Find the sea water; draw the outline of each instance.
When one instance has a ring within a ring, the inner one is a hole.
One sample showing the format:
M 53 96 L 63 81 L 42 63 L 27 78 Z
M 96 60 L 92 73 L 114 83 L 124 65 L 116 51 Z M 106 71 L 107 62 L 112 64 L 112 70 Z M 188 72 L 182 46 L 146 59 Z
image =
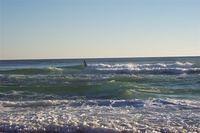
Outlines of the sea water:
M 33 60 L 12 60 L 8 61 L 4 60 L 0 61 L 0 132 L 70 132 L 140 132 L 200 132 L 200 57 L 165 57 L 157 58 L 125 58 L 103 59 L 86 59 L 87 67 L 84 67 L 82 59 Z

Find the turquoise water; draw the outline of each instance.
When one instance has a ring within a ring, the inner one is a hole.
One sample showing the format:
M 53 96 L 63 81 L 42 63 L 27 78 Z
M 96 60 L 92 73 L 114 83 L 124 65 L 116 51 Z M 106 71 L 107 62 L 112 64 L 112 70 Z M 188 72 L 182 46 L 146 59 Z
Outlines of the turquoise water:
M 23 61 L 1 61 L 0 72 L 1 86 L 0 84 L 1 99 L 8 98 L 7 95 L 12 96 L 13 92 L 17 93 L 20 92 L 14 99 L 21 98 L 26 98 L 28 93 L 31 99 L 32 98 L 38 99 L 46 95 L 61 99 L 68 99 L 73 97 L 77 97 L 92 99 L 133 99 L 138 98 L 138 99 L 161 98 L 174 98 L 199 99 L 200 91 L 200 61 L 199 57 L 187 58 L 146 58 L 124 59 L 93 59 L 87 60 L 89 66 L 85 68 L 82 64 L 82 60 L 45 60 Z M 31 93 L 33 93 L 34 97 L 31 97 Z
M 0 108 L 4 111 L 0 112 L 1 124 L 0 131 L 8 130 L 5 126 L 11 126 L 11 129 L 18 131 L 16 125 L 22 129 L 26 125 L 28 131 L 33 129 L 38 130 L 46 129 L 48 125 L 55 126 L 54 120 L 62 122 L 57 125 L 60 130 L 67 125 L 74 126 L 75 130 L 81 126 L 85 130 L 97 130 L 97 128 L 102 127 L 116 132 L 125 130 L 136 131 L 157 131 L 162 132 L 179 131 L 199 131 L 200 120 L 200 57 L 163 57 L 161 58 L 126 58 L 104 59 L 86 59 L 88 67 L 83 67 L 83 59 L 59 60 L 46 60 L 0 61 Z M 28 118 L 31 118 L 36 121 L 41 121 L 39 125 L 35 124 L 35 128 L 33 122 Z M 12 119 L 13 115 L 18 118 L 21 120 Z M 110 114 L 116 114 L 113 116 L 121 116 L 117 119 Z M 49 115 L 46 110 L 54 112 Z M 61 118 L 57 115 L 62 115 L 67 118 Z M 66 122 L 69 118 L 70 117 L 71 122 Z M 38 113 L 42 116 L 35 117 Z M 84 118 L 79 116 L 84 114 Z M 37 120 L 38 117 L 43 120 Z M 110 121 L 114 123 L 109 125 Z M 155 121 L 153 125 L 151 121 Z M 86 129 L 84 123 L 86 123 Z M 27 125 L 24 123 L 30 123 Z

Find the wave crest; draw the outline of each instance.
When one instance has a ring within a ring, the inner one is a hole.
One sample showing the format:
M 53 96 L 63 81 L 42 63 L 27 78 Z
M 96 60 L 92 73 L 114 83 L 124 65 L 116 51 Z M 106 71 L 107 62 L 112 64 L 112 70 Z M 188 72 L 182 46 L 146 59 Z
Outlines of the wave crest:
M 195 73 L 199 74 L 200 72 L 200 68 L 198 67 L 193 67 L 193 63 L 187 62 L 177 62 L 173 63 L 161 63 L 143 64 L 126 63 L 124 64 L 91 64 L 90 67 L 91 69 L 103 72 L 114 73 L 123 73 L 127 74 L 131 73 L 140 74 L 181 74 L 185 73 L 190 74 L 195 74 Z

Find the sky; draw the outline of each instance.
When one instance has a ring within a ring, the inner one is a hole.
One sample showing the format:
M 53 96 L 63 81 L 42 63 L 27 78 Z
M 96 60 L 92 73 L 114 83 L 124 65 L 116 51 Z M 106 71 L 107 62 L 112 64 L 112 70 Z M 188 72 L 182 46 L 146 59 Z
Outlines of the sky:
M 143 57 L 166 56 L 200 56 L 200 0 L 0 0 L 0 59 L 26 59 L 61 58 L 95 58 L 118 57 Z

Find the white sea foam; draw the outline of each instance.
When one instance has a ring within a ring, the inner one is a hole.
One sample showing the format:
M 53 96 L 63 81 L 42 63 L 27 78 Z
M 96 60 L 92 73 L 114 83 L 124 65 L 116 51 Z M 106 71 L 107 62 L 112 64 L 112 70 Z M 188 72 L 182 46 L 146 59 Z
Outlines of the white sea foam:
M 143 68 L 150 67 L 148 68 L 155 67 L 169 67 L 167 68 L 173 67 L 177 67 L 181 66 L 184 67 L 188 67 L 194 65 L 193 63 L 189 62 L 177 62 L 173 63 L 150 63 L 144 64 L 128 63 L 123 63 L 117 64 L 119 63 L 113 64 L 106 64 L 102 63 L 96 64 L 90 64 L 89 66 L 93 67 L 102 68 L 135 68 L 140 67 L 138 68 Z
M 61 132 L 64 130 L 70 133 L 74 131 L 78 132 L 79 130 L 86 132 L 88 131 L 93 132 L 117 132 L 125 130 L 135 132 L 151 132 L 156 131 L 161 132 L 165 131 L 172 132 L 186 131 L 187 132 L 199 132 L 200 116 L 199 108 L 200 102 L 192 100 L 158 99 L 154 99 L 145 101 L 139 100 L 71 100 L 29 101 L 20 101 L 16 102 L 4 101 L 0 101 L 0 131 L 48 131 L 53 132 L 57 130 Z
M 176 62 L 174 63 L 161 63 L 143 64 L 126 63 L 120 64 L 92 64 L 89 66 L 93 69 L 100 71 L 114 72 L 123 73 L 142 73 L 146 74 L 147 73 L 156 74 L 160 73 L 161 74 L 173 74 L 192 73 L 198 73 L 200 72 L 200 68 L 196 67 L 192 67 L 193 65 L 192 63 L 188 62 Z
M 186 62 L 177 62 L 174 64 L 182 66 L 192 66 L 193 64 L 194 63 Z
M 52 67 L 48 67 L 49 70 L 56 71 L 63 71 L 63 69 L 62 68 Z
M 18 102 L 6 101 L 0 102 L 2 106 L 3 105 L 5 107 L 30 107 L 35 106 L 35 107 L 39 106 L 37 107 L 42 106 L 51 106 L 63 104 L 67 104 L 67 100 L 43 100 L 39 101 L 22 101 Z

